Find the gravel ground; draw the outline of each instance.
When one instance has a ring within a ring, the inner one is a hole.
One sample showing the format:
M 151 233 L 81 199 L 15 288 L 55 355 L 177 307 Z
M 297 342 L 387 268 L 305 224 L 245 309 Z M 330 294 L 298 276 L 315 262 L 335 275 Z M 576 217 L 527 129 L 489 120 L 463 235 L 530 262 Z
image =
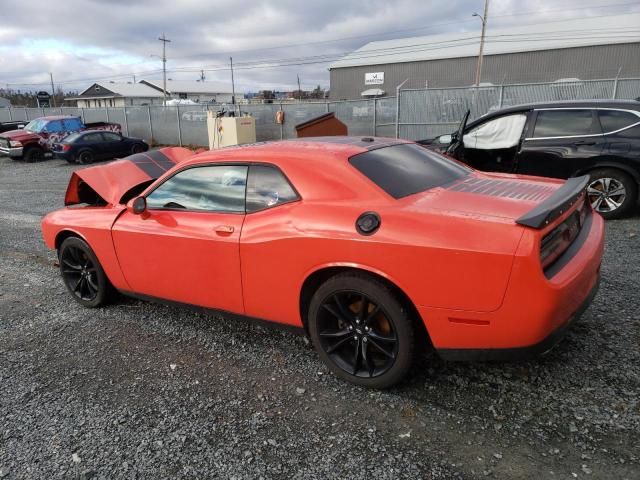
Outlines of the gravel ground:
M 547 356 L 528 363 L 453 364 L 423 354 L 409 379 L 398 388 L 383 392 L 365 390 L 337 380 L 322 365 L 304 337 L 243 322 L 228 322 L 185 310 L 122 298 L 107 308 L 85 310 L 70 299 L 54 266 L 55 254 L 45 249 L 38 227 L 43 214 L 61 206 L 66 185 L 73 166 L 54 160 L 32 165 L 0 157 L 0 479 L 29 478 L 210 478 L 247 479 L 408 478 L 441 479 L 640 478 L 640 218 L 609 222 L 602 285 L 594 303 L 559 346 Z

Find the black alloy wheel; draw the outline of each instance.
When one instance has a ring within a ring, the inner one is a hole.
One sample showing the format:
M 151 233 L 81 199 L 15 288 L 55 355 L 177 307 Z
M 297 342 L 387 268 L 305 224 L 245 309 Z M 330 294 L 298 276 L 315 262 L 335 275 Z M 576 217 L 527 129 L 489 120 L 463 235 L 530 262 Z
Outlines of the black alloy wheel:
M 384 388 L 399 382 L 406 374 L 412 362 L 414 328 L 402 305 L 384 283 L 362 274 L 342 274 L 332 278 L 320 287 L 312 299 L 308 324 L 312 340 L 322 359 L 339 376 L 356 384 L 377 388 Z
M 83 164 L 89 164 L 93 163 L 94 159 L 94 157 L 93 153 L 89 150 L 82 150 L 78 155 L 78 163 Z
M 135 154 L 143 152 L 144 150 L 143 146 L 139 144 L 134 144 L 131 150 L 132 154 Z
M 87 244 L 78 237 L 70 237 L 63 242 L 59 250 L 59 262 L 62 277 L 67 288 L 75 300 L 87 307 L 96 307 L 105 303 L 110 289 L 110 284 L 102 268 L 95 255 Z

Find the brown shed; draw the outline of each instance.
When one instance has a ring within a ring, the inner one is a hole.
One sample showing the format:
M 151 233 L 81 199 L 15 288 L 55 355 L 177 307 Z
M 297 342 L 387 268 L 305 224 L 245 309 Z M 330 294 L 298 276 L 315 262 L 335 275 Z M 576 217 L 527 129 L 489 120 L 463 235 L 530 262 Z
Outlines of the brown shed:
M 334 112 L 328 113 L 299 124 L 295 126 L 298 138 L 305 137 L 332 136 L 343 136 L 347 135 L 347 126 L 342 122 L 336 118 Z

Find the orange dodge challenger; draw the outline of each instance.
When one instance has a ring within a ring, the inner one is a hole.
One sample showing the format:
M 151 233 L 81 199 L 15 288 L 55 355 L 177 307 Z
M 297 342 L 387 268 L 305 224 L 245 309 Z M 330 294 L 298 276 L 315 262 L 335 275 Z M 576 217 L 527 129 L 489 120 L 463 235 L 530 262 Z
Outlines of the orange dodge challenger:
M 588 307 L 598 288 L 605 226 L 601 217 L 593 211 L 585 197 L 586 176 L 563 181 L 504 174 L 481 173 L 411 142 L 383 138 L 325 137 L 236 147 L 196 154 L 180 147 L 142 153 L 105 165 L 79 169 L 72 175 L 64 202 L 70 207 L 50 213 L 41 222 L 46 245 L 58 252 L 62 277 L 72 297 L 86 307 L 101 307 L 114 291 L 144 299 L 174 302 L 219 311 L 224 318 L 249 317 L 305 329 L 323 362 L 337 375 L 359 385 L 382 388 L 398 383 L 408 371 L 415 351 L 432 347 L 447 360 L 491 360 L 545 353 L 561 338 L 568 325 Z

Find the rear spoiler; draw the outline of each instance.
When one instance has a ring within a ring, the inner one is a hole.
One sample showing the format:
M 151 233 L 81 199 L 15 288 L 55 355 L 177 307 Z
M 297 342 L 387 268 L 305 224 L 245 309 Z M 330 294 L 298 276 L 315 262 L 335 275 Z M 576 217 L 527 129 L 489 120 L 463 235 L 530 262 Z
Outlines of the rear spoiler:
M 549 197 L 533 209 L 516 220 L 518 224 L 538 229 L 542 228 L 557 218 L 569 209 L 581 196 L 585 190 L 589 181 L 589 175 L 571 178 L 566 181 L 564 185 L 557 190 Z

